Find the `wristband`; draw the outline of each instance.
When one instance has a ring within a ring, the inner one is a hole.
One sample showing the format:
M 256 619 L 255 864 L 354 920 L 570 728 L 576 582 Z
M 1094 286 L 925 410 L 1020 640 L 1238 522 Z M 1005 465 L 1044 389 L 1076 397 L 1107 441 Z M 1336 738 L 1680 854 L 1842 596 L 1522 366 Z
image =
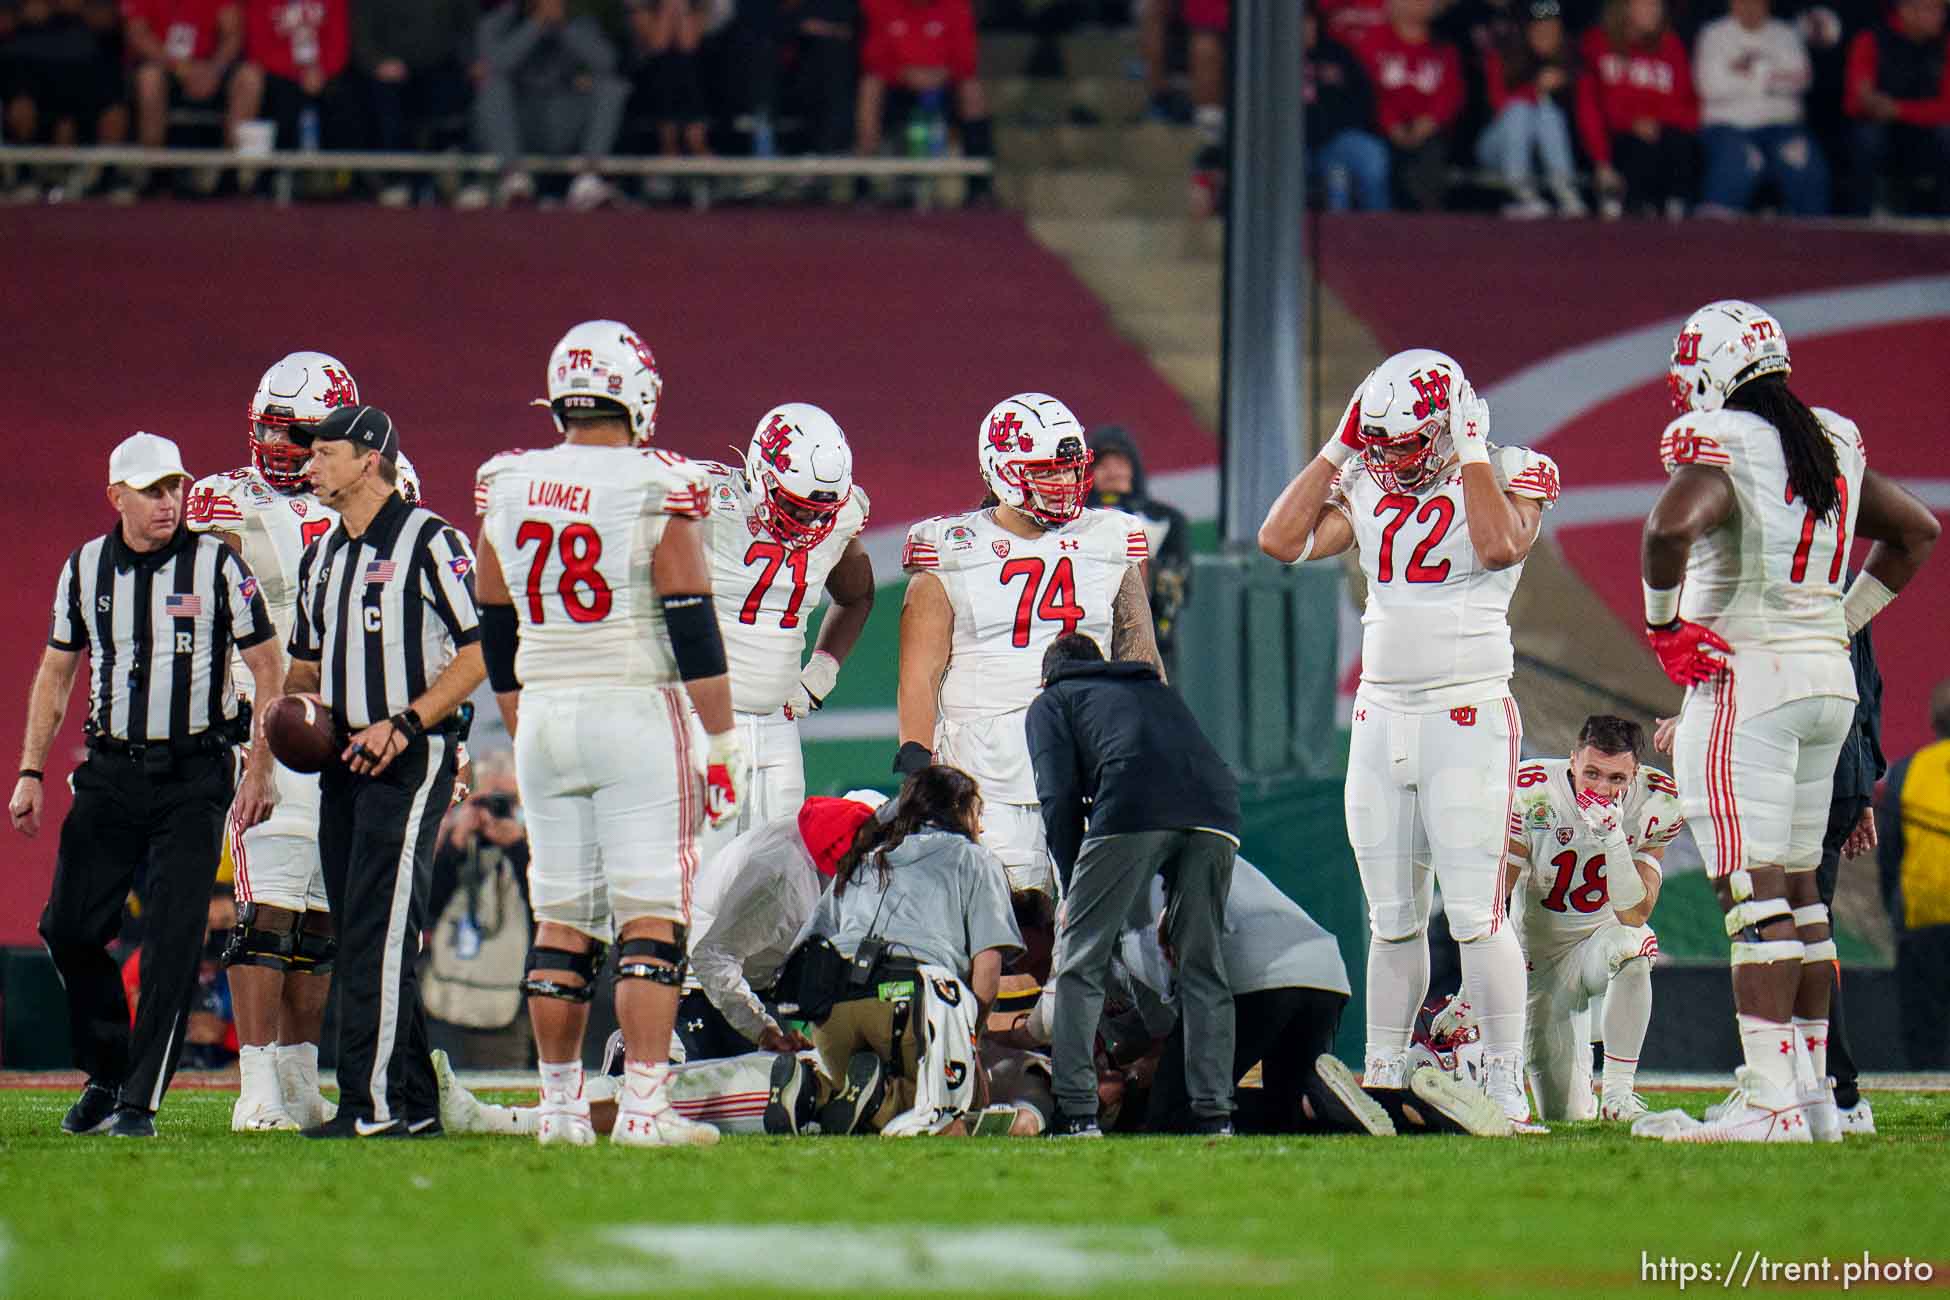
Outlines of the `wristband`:
M 410 707 L 389 718 L 390 725 L 410 743 L 425 733 L 425 725 L 414 711 Z
M 44 782 L 44 775 L 41 770 L 28 768 L 21 768 L 18 774 L 21 779 L 32 779 L 38 781 Z
M 933 756 L 928 747 L 916 741 L 907 741 L 900 746 L 892 767 L 893 772 L 904 777 L 911 775 L 933 765 Z
M 1851 638 L 1895 598 L 1896 594 L 1875 576 L 1865 571 L 1858 574 L 1845 593 L 1843 601 L 1843 611 L 1848 633 Z
M 1642 582 L 1646 625 L 1650 628 L 1662 628 L 1677 621 L 1679 616 L 1679 596 L 1681 588 L 1659 589 Z
M 1318 458 L 1325 460 L 1337 470 L 1341 469 L 1345 464 L 1357 454 L 1358 449 L 1349 445 L 1336 436 L 1325 443 L 1318 453 Z

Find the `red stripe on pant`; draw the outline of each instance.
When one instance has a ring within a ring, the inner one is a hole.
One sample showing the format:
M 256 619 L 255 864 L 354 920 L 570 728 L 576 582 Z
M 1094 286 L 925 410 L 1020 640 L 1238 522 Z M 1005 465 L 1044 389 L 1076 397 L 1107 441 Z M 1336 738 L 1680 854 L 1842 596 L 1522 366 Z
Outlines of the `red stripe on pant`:
M 1728 673 L 1716 683 L 1715 707 L 1707 744 L 1705 775 L 1710 819 L 1715 832 L 1716 859 L 1713 865 L 1714 879 L 1723 878 L 1742 867 L 1740 836 L 1736 805 L 1732 789 L 1730 752 L 1735 712 L 1731 677 Z
M 1517 770 L 1520 765 L 1521 733 L 1520 715 L 1513 699 L 1506 697 L 1503 702 L 1509 733 L 1509 759 L 1506 783 L 1506 808 L 1502 824 L 1507 828 L 1513 815 Z M 1496 877 L 1492 891 L 1492 913 L 1490 934 L 1498 933 L 1506 917 L 1508 904 L 1501 884 L 1507 870 L 1510 838 L 1506 831 L 1499 856 Z

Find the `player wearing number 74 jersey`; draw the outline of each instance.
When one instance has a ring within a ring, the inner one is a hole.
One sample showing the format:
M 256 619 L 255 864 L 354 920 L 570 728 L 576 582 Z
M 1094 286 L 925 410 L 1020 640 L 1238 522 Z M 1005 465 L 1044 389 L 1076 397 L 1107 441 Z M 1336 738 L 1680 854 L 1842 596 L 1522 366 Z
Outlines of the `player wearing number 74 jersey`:
M 1487 443 L 1488 411 L 1451 357 L 1419 348 L 1394 355 L 1365 378 L 1321 454 L 1283 491 L 1259 531 L 1262 550 L 1288 563 L 1336 555 L 1355 546 L 1367 579 L 1361 678 L 1353 713 L 1344 813 L 1370 912 L 1366 1085 L 1402 1088 L 1412 1028 L 1427 991 L 1431 871 L 1442 893 L 1449 926 L 1461 949 L 1465 996 L 1481 1018 L 1486 1090 L 1516 1123 L 1528 1118 L 1520 1071 L 1525 995 L 1523 960 L 1498 891 L 1522 727 L 1509 687 L 1514 665 L 1507 609 L 1546 507 L 1559 495 L 1558 471 L 1547 456 Z
M 587 1145 L 595 1141 L 581 1079 L 581 1042 L 604 949 L 614 932 L 620 950 L 616 1003 L 627 1063 L 612 1142 L 640 1146 L 714 1143 L 716 1130 L 681 1117 L 670 1103 L 667 1061 L 685 963 L 685 931 L 702 827 L 734 818 L 743 769 L 703 534 L 711 498 L 706 471 L 683 457 L 639 445 L 651 438 L 661 381 L 648 346 L 619 321 L 591 321 L 569 330 L 549 358 L 546 402 L 565 441 L 553 448 L 499 455 L 480 468 L 476 502 L 483 516 L 477 584 L 489 676 L 515 739 L 516 770 L 531 839 L 530 892 L 537 928 L 524 986 L 539 1051 L 542 1095 L 537 1131 L 540 1142 Z M 693 739 L 692 708 L 710 737 L 705 755 Z

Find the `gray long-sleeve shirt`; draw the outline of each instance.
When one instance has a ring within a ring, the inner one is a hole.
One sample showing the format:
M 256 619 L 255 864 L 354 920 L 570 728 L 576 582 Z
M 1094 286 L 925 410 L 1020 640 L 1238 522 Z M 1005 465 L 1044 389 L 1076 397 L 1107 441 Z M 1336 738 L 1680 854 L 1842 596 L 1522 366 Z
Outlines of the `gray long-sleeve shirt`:
M 570 89 L 579 77 L 609 75 L 616 68 L 619 55 L 596 19 L 580 15 L 557 27 L 545 27 L 522 13 L 518 2 L 496 7 L 481 19 L 478 30 L 478 53 L 494 74 L 511 77 L 520 88 L 543 93 Z
M 971 971 L 974 954 L 990 949 L 1000 949 L 1006 958 L 1022 950 L 1021 936 L 1013 917 L 1004 867 L 989 850 L 949 831 L 924 830 L 910 835 L 887 855 L 889 870 L 884 888 L 872 859 L 859 865 L 842 896 L 828 888 L 795 943 L 815 934 L 830 939 L 841 953 L 850 957 L 870 932 L 887 939 L 891 955 L 946 968 L 965 978 Z
M 707 997 L 733 1028 L 753 1042 L 777 1022 L 767 1013 L 755 989 L 769 988 L 818 902 L 823 883 L 799 833 L 796 813 L 755 828 L 725 846 L 710 865 L 718 887 L 712 918 L 692 942 L 689 963 Z

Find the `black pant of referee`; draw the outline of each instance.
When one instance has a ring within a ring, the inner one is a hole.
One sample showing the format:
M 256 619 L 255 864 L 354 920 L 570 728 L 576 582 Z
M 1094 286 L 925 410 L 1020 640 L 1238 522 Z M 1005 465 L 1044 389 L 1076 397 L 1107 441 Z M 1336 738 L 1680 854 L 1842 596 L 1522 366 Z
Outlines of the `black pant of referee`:
M 436 733 L 417 739 L 377 777 L 357 776 L 341 765 L 330 765 L 322 776 L 319 839 L 321 870 L 333 914 L 337 918 L 340 959 L 337 966 L 339 1108 L 357 1123 L 380 1115 L 397 1118 L 409 1129 L 438 1115 L 438 1100 L 414 958 L 425 927 L 434 843 L 456 781 L 455 738 Z

